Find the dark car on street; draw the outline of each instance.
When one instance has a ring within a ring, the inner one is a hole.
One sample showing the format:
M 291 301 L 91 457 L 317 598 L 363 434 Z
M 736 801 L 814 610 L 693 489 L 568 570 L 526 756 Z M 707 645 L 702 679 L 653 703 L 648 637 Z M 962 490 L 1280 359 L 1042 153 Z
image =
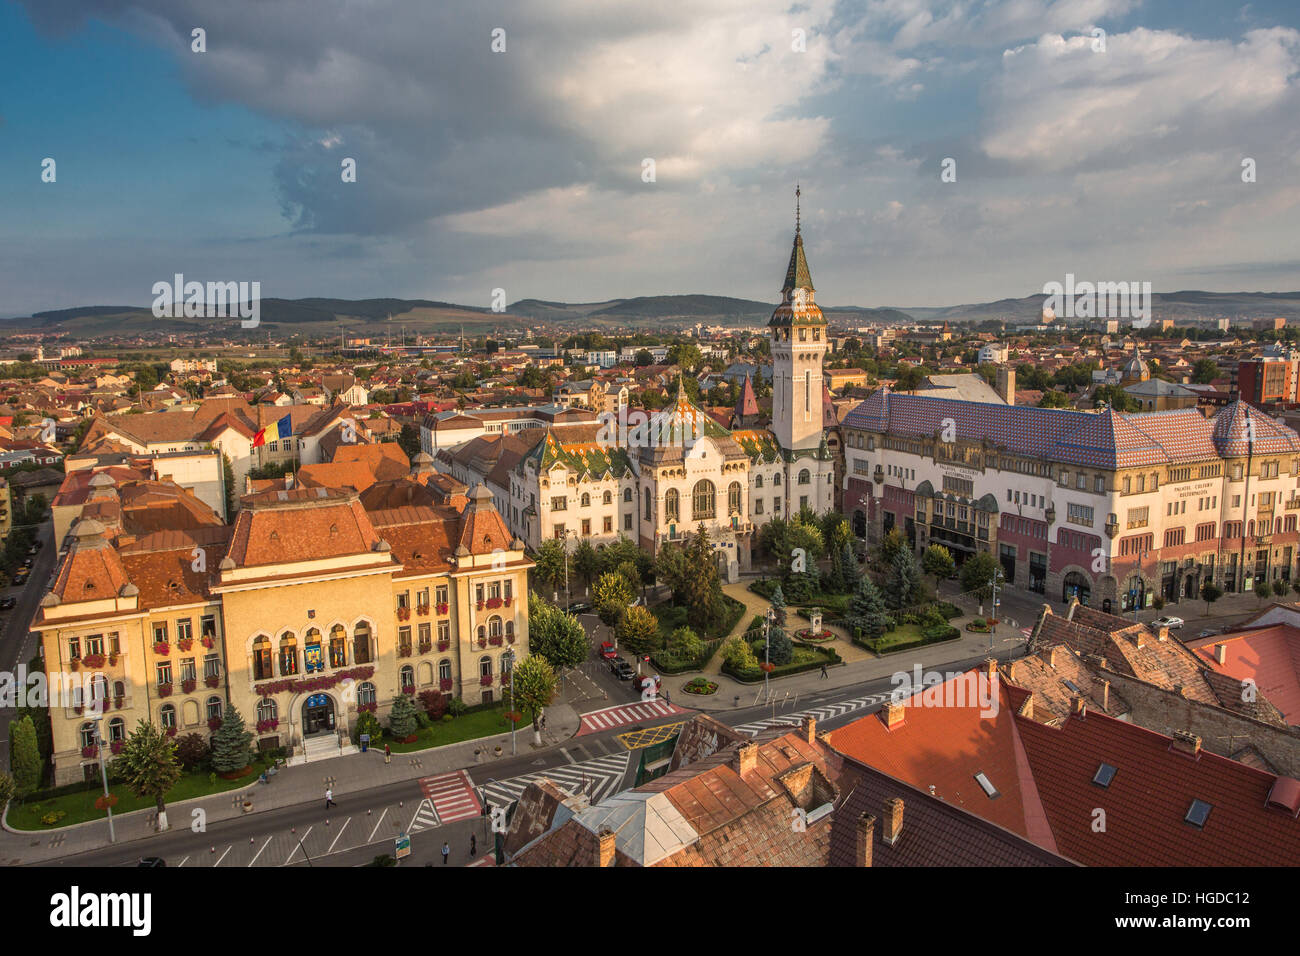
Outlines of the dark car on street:
M 588 612 L 592 611 L 593 606 L 587 602 L 573 602 L 568 609 L 569 613 L 574 614 L 588 613 Z
M 21 570 L 15 574 L 12 580 L 12 584 L 16 586 L 25 585 L 29 575 L 27 571 Z
M 10 610 L 16 606 L 16 599 L 12 597 L 6 597 L 0 600 L 0 610 Z
M 617 658 L 611 662 L 611 671 L 615 677 L 621 680 L 630 680 L 635 674 L 635 669 L 627 662 L 621 658 Z

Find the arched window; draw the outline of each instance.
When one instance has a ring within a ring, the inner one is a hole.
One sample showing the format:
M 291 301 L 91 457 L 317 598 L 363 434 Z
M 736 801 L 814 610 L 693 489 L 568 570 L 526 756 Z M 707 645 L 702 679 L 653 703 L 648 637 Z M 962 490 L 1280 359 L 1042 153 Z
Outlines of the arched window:
M 484 656 L 479 660 L 480 676 L 482 677 L 491 676 L 493 673 L 493 668 L 492 659 L 488 656 Z
M 514 637 L 514 621 L 508 618 L 505 623 L 505 632 L 507 637 Z
M 608 490 L 603 493 L 603 505 L 610 505 L 612 502 L 612 493 Z
M 716 493 L 714 485 L 708 479 L 701 479 L 695 486 L 693 492 L 693 507 L 692 520 L 697 521 L 705 519 L 713 519 L 716 515 Z
M 433 666 L 431 662 L 427 661 L 422 661 L 419 665 L 419 674 L 420 686 L 427 686 L 433 682 Z
M 109 738 L 110 742 L 123 741 L 125 738 L 125 722 L 123 718 L 119 717 L 115 717 L 109 721 Z
M 451 680 L 452 674 L 451 661 L 448 659 L 442 659 L 438 665 L 438 676 L 441 681 Z
M 482 642 L 486 640 L 487 634 L 485 625 L 480 624 L 477 628 L 477 636 L 479 641 Z
M 401 668 L 400 675 L 400 681 L 402 689 L 404 693 L 414 689 L 415 684 L 414 673 L 414 669 L 409 665 L 405 665 Z
M 590 495 L 587 493 L 583 493 L 581 496 L 581 507 L 590 507 Z
M 360 684 L 358 688 L 358 703 L 362 705 L 374 705 L 377 699 L 375 685 L 368 681 Z
M 666 492 L 664 501 L 665 515 L 665 520 L 669 522 L 675 522 L 679 520 L 679 492 L 675 489 L 670 489 Z
M 125 685 L 123 681 L 116 681 L 114 684 L 114 697 L 120 699 L 125 697 Z
M 782 483 L 782 477 L 780 472 L 776 472 L 773 477 L 773 486 L 780 486 Z
M 633 493 L 631 487 L 624 489 L 623 499 L 625 503 L 631 503 L 633 500 Z
M 331 629 L 330 648 L 330 666 L 334 668 L 346 666 L 346 633 L 342 625 L 336 625 Z
M 254 679 L 259 680 L 267 680 L 273 678 L 272 649 L 270 639 L 265 635 L 260 635 L 255 641 L 253 648 L 253 661 Z
M 488 620 L 489 636 L 491 637 L 498 638 L 502 636 L 502 619 L 495 615 Z
M 797 481 L 799 485 L 805 485 L 810 484 L 811 475 L 809 469 L 803 469 L 799 472 Z
M 759 489 L 763 488 L 763 478 L 762 474 L 756 474 L 754 479 L 755 487 Z
M 353 663 L 357 665 L 368 664 L 372 662 L 371 643 L 371 630 L 369 624 L 363 621 L 357 624 L 353 633 Z
M 274 720 L 278 718 L 278 709 L 275 701 L 268 698 L 264 698 L 258 703 L 256 713 L 258 722 Z
M 281 676 L 297 675 L 298 670 L 297 638 L 290 632 L 285 632 L 282 636 L 280 643 L 280 651 L 279 655 Z
M 161 725 L 164 730 L 177 727 L 175 706 L 166 703 L 160 710 L 160 721 Z
M 742 504 L 742 490 L 741 485 L 737 482 L 732 482 L 729 487 L 728 494 L 728 506 L 731 513 L 740 513 Z
M 95 726 L 93 722 L 86 722 L 81 725 L 79 732 L 80 742 L 83 748 L 95 745 Z
M 206 714 L 208 721 L 215 718 L 220 719 L 222 715 L 222 702 L 220 697 L 212 696 L 208 698 L 206 705 Z

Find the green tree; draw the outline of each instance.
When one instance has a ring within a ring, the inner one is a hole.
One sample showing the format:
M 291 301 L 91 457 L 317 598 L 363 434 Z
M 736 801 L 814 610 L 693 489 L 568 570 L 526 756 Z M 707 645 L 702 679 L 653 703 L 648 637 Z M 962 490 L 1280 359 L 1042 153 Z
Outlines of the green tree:
M 888 618 L 883 597 L 869 575 L 864 574 L 860 578 L 853 597 L 848 607 L 849 616 L 867 637 L 877 638 L 888 629 Z
M 961 569 L 959 578 L 963 591 L 974 594 L 981 603 L 988 601 L 991 596 L 994 576 L 1000 569 L 993 557 L 985 552 L 979 552 L 966 560 Z
M 38 748 L 36 729 L 31 716 L 26 716 L 10 724 L 10 767 L 18 794 L 23 795 L 36 791 L 40 786 L 43 768 Z
M 1208 384 L 1220 376 L 1218 364 L 1213 359 L 1204 358 L 1197 361 L 1193 367 L 1192 380 L 1194 384 Z
M 1207 616 L 1210 612 L 1210 606 L 1220 598 L 1222 597 L 1224 592 L 1210 580 L 1206 580 L 1203 584 L 1201 590 L 1201 597 L 1206 603 Z
M 634 598 L 634 592 L 627 579 L 620 574 L 611 572 L 600 576 L 593 589 L 593 602 L 600 619 L 608 626 L 616 625 Z
M 723 659 L 728 668 L 734 671 L 743 673 L 757 670 L 759 662 L 744 635 L 734 635 L 726 640 L 721 647 Z
M 234 703 L 230 703 L 224 710 L 222 721 L 213 738 L 212 744 L 211 763 L 214 770 L 227 773 L 240 771 L 250 765 L 251 746 L 254 735 L 247 730 L 243 718 Z
M 8 803 L 15 795 L 16 789 L 14 780 L 8 773 L 0 773 L 0 815 L 3 815 Z
M 784 627 L 786 622 L 786 604 L 783 591 L 779 581 L 774 588 L 770 601 L 771 607 L 774 613 L 777 626 Z
M 909 607 L 919 603 L 924 597 L 920 571 L 910 550 L 905 547 L 896 553 L 887 571 L 884 587 L 885 598 L 890 608 L 899 609 Z
M 900 530 L 895 527 L 884 535 L 878 549 L 880 564 L 885 567 L 889 567 L 898 551 L 907 549 L 907 543 Z
M 590 649 L 585 631 L 576 617 L 543 601 L 536 594 L 529 594 L 529 644 L 531 652 L 545 657 L 555 668 L 574 668 L 587 659 Z
M 616 628 L 617 639 L 637 655 L 647 654 L 659 648 L 660 638 L 657 618 L 643 606 L 627 607 Z
M 1065 393 L 1054 389 L 1052 389 L 1043 393 L 1037 407 L 1048 408 L 1066 408 L 1070 406 L 1070 399 Z
M 533 573 L 535 579 L 545 590 L 556 592 L 562 587 L 565 579 L 565 554 L 563 542 L 557 539 L 548 539 L 542 543 L 534 556 L 535 565 Z
M 154 799 L 158 813 L 158 830 L 167 830 L 165 796 L 182 776 L 182 767 L 177 757 L 175 742 L 150 722 L 141 717 L 136 728 L 126 739 L 120 753 L 113 763 L 113 767 L 137 796 L 143 799 Z
M 842 576 L 845 590 L 850 593 L 856 590 L 861 574 L 851 543 L 846 542 L 842 547 L 840 560 Z
M 1273 582 L 1272 587 L 1273 594 L 1281 598 L 1290 592 L 1291 586 L 1287 581 L 1280 579 Z
M 583 539 L 578 544 L 570 558 L 572 569 L 576 574 L 582 578 L 587 588 L 591 588 L 593 582 L 600 573 L 601 561 L 589 540 Z
M 670 588 L 675 604 L 684 601 L 686 574 L 686 558 L 684 550 L 679 543 L 670 542 L 662 546 L 655 560 L 655 574 L 657 582 Z
M 531 713 L 535 745 L 541 745 L 540 720 L 544 708 L 550 705 L 556 693 L 557 679 L 549 661 L 542 656 L 534 655 L 516 663 L 512 671 L 510 685 L 515 705 Z
M 653 357 L 651 352 L 646 349 L 641 349 L 636 352 L 634 361 L 637 367 L 644 367 L 653 364 Z
M 921 366 L 907 364 L 900 368 L 894 387 L 897 392 L 915 392 L 924 379 L 925 373 Z
M 415 734 L 418 728 L 417 711 L 414 703 L 407 694 L 398 694 L 393 700 L 389 716 L 389 733 L 394 739 L 401 741 Z
M 703 643 L 697 635 L 691 628 L 683 626 L 674 630 L 668 639 L 667 650 L 678 660 L 684 662 L 697 660 L 703 651 Z
M 634 592 L 642 588 L 643 582 L 640 569 L 635 561 L 625 560 L 619 564 L 615 571 L 615 573 L 624 578 L 627 582 Z
M 932 544 L 926 550 L 922 559 L 922 567 L 925 573 L 934 576 L 937 589 L 941 580 L 951 577 L 955 571 L 955 562 L 949 550 L 942 545 Z
M 683 583 L 684 601 L 692 621 L 705 630 L 713 626 L 720 612 L 721 586 L 717 563 L 705 525 L 701 523 L 685 548 L 685 579 Z
M 419 429 L 410 422 L 402 424 L 398 441 L 399 446 L 409 459 L 413 459 L 421 450 Z

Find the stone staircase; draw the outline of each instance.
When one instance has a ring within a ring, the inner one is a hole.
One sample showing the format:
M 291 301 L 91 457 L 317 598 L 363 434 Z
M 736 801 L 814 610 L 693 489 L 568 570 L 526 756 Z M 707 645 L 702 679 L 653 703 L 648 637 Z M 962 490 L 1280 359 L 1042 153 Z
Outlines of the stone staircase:
M 332 734 L 324 734 L 306 738 L 303 744 L 287 763 L 291 766 L 357 753 L 358 749 L 348 739 Z M 340 747 L 340 740 L 345 741 Z

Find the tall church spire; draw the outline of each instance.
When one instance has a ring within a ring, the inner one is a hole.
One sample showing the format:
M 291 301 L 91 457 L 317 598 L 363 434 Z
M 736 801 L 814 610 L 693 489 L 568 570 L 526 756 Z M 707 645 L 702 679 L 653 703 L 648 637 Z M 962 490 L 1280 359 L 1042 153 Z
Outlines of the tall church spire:
M 803 288 L 811 294 L 814 290 L 803 247 L 801 232 L 801 212 L 800 205 L 801 189 L 797 184 L 796 191 L 796 228 L 790 260 L 782 290 L 783 300 L 787 300 L 794 289 Z

